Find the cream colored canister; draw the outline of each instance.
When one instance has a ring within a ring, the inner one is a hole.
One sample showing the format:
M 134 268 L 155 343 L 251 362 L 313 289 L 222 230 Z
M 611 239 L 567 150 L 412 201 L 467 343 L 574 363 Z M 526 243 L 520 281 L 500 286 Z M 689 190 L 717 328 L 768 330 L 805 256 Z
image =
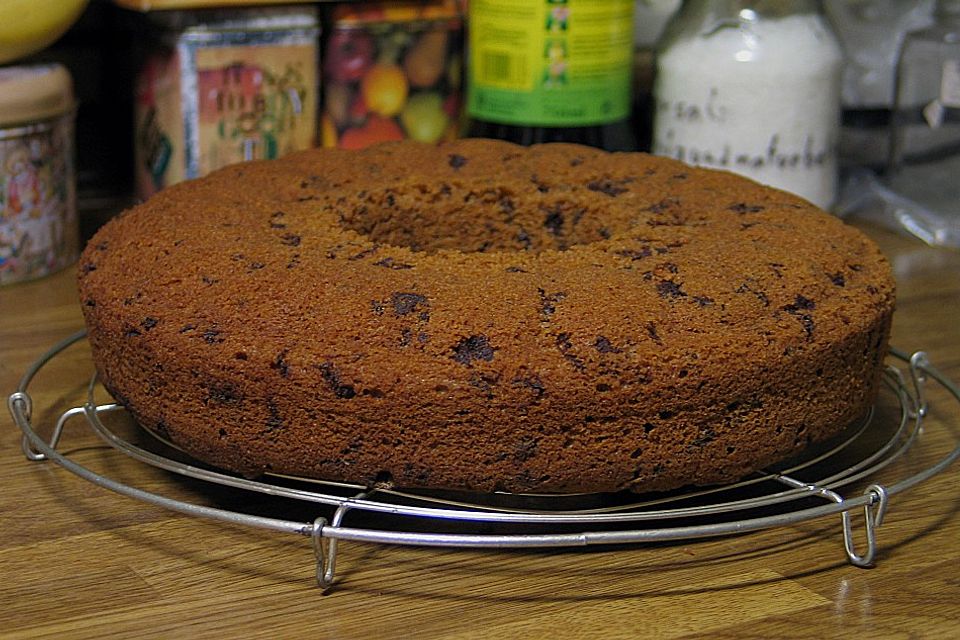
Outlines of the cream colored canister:
M 73 144 L 74 104 L 72 81 L 66 69 L 60 65 L 33 65 L 0 68 L 0 285 L 38 278 L 57 271 L 76 260 L 79 248 Z

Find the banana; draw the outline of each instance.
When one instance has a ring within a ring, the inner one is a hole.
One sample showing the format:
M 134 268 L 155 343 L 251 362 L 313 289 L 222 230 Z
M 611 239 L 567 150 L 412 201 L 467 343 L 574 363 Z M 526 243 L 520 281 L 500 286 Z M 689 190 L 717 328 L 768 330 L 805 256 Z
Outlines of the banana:
M 0 63 L 8 62 L 42 49 L 55 41 L 72 25 L 86 7 L 88 0 L 1 0 L 0 5 Z

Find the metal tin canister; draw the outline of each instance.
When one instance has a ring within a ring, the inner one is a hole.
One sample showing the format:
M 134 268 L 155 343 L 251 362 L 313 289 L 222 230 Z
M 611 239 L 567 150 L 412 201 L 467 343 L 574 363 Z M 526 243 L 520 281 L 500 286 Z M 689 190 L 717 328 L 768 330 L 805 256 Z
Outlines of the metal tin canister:
M 68 72 L 62 65 L 31 65 L 0 68 L 0 285 L 35 279 L 57 271 L 75 261 L 79 251 L 79 233 L 77 216 L 74 158 L 74 101 L 72 81 Z
M 256 159 L 269 159 L 316 145 L 317 130 L 319 27 L 314 8 L 281 7 L 275 8 L 163 12 L 153 18 L 158 37 L 137 77 L 135 106 L 136 194 L 143 199 L 168 185 L 187 179 L 197 178 L 227 164 Z

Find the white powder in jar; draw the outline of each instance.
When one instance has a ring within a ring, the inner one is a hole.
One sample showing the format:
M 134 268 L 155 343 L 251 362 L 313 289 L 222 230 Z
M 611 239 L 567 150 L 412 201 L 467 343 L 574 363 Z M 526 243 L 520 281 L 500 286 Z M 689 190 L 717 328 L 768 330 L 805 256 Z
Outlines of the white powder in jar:
M 837 40 L 818 14 L 800 14 L 719 28 L 711 33 L 674 40 L 659 56 L 655 89 L 656 107 L 653 152 L 693 164 L 730 170 L 799 195 L 826 209 L 834 202 L 837 190 L 837 146 L 839 137 L 841 53 Z

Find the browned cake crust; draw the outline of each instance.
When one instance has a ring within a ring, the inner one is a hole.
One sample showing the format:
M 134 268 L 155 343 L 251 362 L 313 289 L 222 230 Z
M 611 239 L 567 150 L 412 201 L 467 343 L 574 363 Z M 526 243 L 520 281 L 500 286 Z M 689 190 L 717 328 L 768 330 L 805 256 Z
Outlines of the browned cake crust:
M 797 197 L 729 175 L 641 154 L 613 154 L 562 143 L 526 149 L 502 142 L 469 140 L 438 147 L 404 142 L 358 152 L 316 150 L 273 161 L 233 166 L 200 180 L 174 186 L 109 223 L 91 240 L 79 264 L 80 291 L 95 362 L 104 384 L 147 427 L 162 433 L 197 458 L 247 475 L 271 471 L 365 484 L 538 492 L 653 490 L 734 480 L 833 434 L 864 412 L 875 396 L 894 304 L 894 282 L 886 260 L 866 237 Z

